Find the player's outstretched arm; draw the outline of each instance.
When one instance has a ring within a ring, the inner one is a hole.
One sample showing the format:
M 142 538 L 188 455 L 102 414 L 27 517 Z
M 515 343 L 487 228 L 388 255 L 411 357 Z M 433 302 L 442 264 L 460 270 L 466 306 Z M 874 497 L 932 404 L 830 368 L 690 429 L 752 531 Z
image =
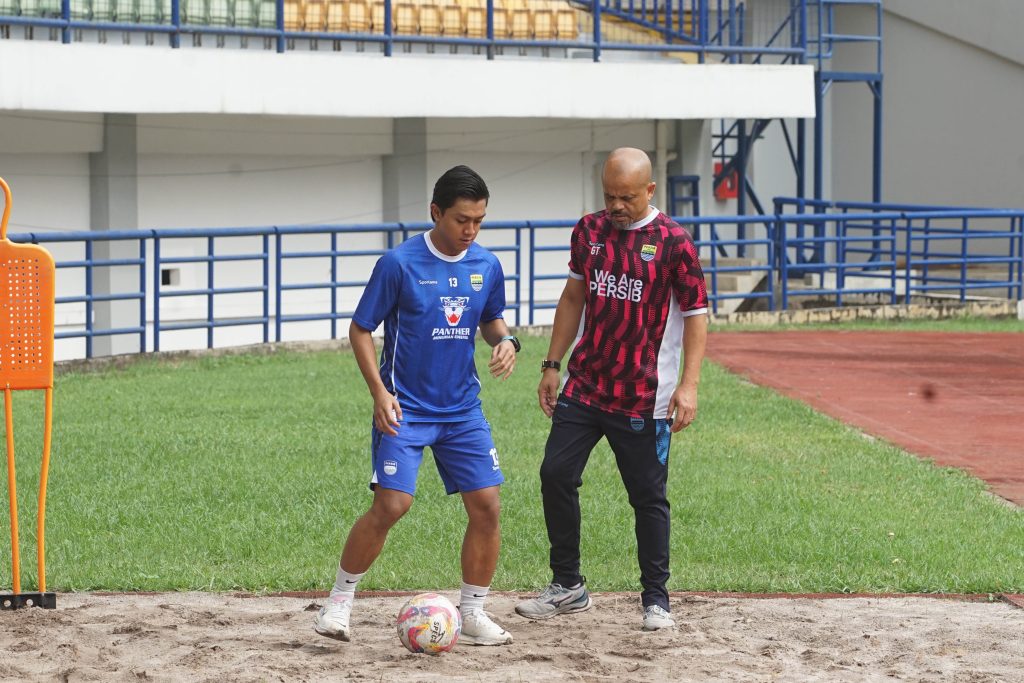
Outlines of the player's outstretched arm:
M 349 338 L 357 363 L 374 402 L 373 420 L 377 429 L 385 434 L 394 436 L 402 418 L 402 410 L 396 397 L 389 393 L 381 380 L 376 358 L 376 351 L 371 333 L 354 322 L 350 324 Z

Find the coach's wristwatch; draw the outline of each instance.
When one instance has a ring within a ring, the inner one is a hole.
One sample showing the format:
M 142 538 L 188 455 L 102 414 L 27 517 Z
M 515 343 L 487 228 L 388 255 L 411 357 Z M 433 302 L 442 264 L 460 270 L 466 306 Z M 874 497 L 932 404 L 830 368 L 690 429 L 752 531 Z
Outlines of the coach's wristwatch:
M 499 344 L 505 341 L 511 341 L 513 345 L 515 352 L 518 353 L 521 351 L 521 344 L 517 337 L 513 335 L 503 336 L 499 341 Z
M 555 369 L 556 371 L 560 371 L 560 362 L 556 360 L 542 360 L 541 366 L 542 372 L 547 369 Z

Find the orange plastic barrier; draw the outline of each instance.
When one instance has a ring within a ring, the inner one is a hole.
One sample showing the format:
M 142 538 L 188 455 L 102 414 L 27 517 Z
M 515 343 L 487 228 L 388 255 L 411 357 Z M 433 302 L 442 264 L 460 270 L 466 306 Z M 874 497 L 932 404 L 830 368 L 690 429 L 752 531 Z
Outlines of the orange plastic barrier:
M 0 595 L 0 609 L 11 609 L 26 606 L 56 607 L 55 593 L 46 593 L 45 574 L 45 505 L 51 441 L 55 288 L 55 263 L 49 252 L 37 245 L 15 244 L 6 239 L 12 200 L 10 187 L 0 178 L 5 200 L 0 236 L 0 384 L 4 392 L 7 465 L 12 551 L 12 594 Z M 37 520 L 38 592 L 21 593 L 12 397 L 13 390 L 45 390 L 45 422 Z

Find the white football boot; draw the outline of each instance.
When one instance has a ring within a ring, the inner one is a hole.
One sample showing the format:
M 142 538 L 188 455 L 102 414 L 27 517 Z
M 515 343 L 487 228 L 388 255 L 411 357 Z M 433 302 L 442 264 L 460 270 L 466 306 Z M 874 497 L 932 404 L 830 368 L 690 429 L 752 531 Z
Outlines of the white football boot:
M 462 615 L 462 629 L 459 642 L 471 645 L 486 646 L 493 646 L 511 644 L 514 637 L 507 631 L 491 620 L 489 616 L 481 610 L 474 610 Z
M 330 597 L 326 603 L 320 610 L 315 622 L 315 631 L 319 634 L 327 637 L 346 642 L 350 641 L 351 634 L 350 625 L 350 617 L 353 601 L 353 597 L 349 594 L 337 594 Z

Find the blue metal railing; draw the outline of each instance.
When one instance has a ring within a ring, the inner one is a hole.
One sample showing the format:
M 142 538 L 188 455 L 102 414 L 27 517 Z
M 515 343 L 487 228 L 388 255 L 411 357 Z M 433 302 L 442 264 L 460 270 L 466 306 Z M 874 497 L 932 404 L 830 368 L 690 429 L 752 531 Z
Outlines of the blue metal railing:
M 328 322 L 330 339 L 344 333 L 336 323 L 352 316 L 339 293 L 356 302 L 376 256 L 432 226 L 427 223 L 374 224 L 11 234 L 12 241 L 59 245 L 57 305 L 81 310 L 82 322 L 60 324 L 56 339 L 84 339 L 86 357 L 93 357 L 95 338 L 122 335 L 137 338 L 140 351 L 159 351 L 165 335 L 186 330 L 206 330 L 205 346 L 214 347 L 216 328 L 255 326 L 264 342 L 284 340 L 286 326 L 317 321 Z M 964 209 L 956 210 L 852 211 L 860 204 L 834 204 L 851 210 L 838 213 L 795 213 L 760 216 L 676 217 L 696 237 L 713 312 L 720 312 L 729 301 L 772 310 L 789 308 L 795 297 L 831 300 L 835 306 L 848 305 L 852 295 L 893 303 L 916 297 L 945 297 L 965 301 L 978 291 L 1003 292 L 1009 300 L 1024 299 L 1024 211 Z M 488 222 L 480 241 L 502 259 L 507 284 L 507 310 L 510 325 L 536 324 L 538 312 L 555 308 L 566 274 L 569 234 L 576 220 Z M 163 281 L 169 266 L 192 266 L 201 285 L 186 288 Z M 104 324 L 97 309 L 119 303 L 138 312 Z M 98 272 L 129 271 L 109 287 L 98 287 Z M 231 297 L 248 297 L 230 316 L 221 305 Z M 794 256 L 809 249 L 823 255 L 818 261 L 800 261 Z M 201 302 L 184 311 L 168 308 L 183 298 Z M 326 303 L 310 296 L 288 297 L 288 293 L 329 293 Z M 133 241 L 138 247 L 120 247 L 118 256 L 96 254 Z M 725 286 L 724 279 L 747 278 L 745 286 Z M 61 273 L 82 270 L 80 282 Z M 786 206 L 792 200 L 780 199 L 776 206 Z
M 268 297 L 270 286 L 267 266 L 269 259 L 268 241 L 270 229 L 222 229 L 204 230 L 198 235 L 193 231 L 180 229 L 152 230 L 153 254 L 153 351 L 160 351 L 161 333 L 176 330 L 207 329 L 207 348 L 214 347 L 214 329 L 219 327 L 253 325 L 262 325 L 264 343 L 269 341 L 269 327 L 270 313 Z M 215 315 L 214 303 L 216 295 L 262 293 L 262 308 L 260 317 L 218 319 Z M 262 263 L 262 279 L 258 284 L 242 287 L 217 287 L 215 279 L 215 264 L 229 262 L 249 262 L 256 261 Z M 164 290 L 162 280 L 163 266 L 189 263 L 206 264 L 206 287 L 187 290 Z M 161 299 L 180 297 L 204 297 L 206 301 L 206 320 L 168 323 L 161 321 Z M 262 252 L 237 254 L 215 254 L 215 239 L 220 237 L 258 236 L 262 236 Z M 205 256 L 186 256 L 172 257 L 162 256 L 162 242 L 172 239 L 194 239 L 198 237 L 205 239 L 207 248 Z M 145 349 L 145 338 L 141 337 L 139 347 Z
M 163 10 L 146 16 L 147 22 L 113 20 L 87 20 L 73 13 L 70 0 L 38 5 L 35 16 L 24 15 L 17 3 L 8 5 L 8 14 L 0 16 L 0 27 L 23 26 L 28 32 L 37 27 L 59 32 L 62 42 L 71 43 L 79 31 L 118 32 L 166 35 L 171 48 L 180 48 L 182 36 L 212 35 L 218 37 L 263 38 L 279 52 L 289 50 L 289 42 L 297 40 L 320 40 L 380 45 L 384 56 L 392 56 L 395 46 L 434 45 L 465 46 L 484 50 L 489 60 L 502 48 L 567 48 L 591 50 L 594 61 L 599 61 L 603 50 L 647 52 L 696 52 L 704 62 L 706 52 L 727 55 L 756 55 L 773 54 L 803 57 L 806 51 L 806 31 L 804 26 L 793 26 L 789 45 L 774 46 L 776 35 L 765 45 L 745 45 L 743 23 L 745 2 L 730 0 L 723 6 L 722 0 L 573 0 L 569 6 L 589 13 L 592 25 L 590 36 L 552 39 L 526 39 L 495 35 L 495 0 L 486 0 L 486 27 L 483 38 L 397 33 L 393 18 L 394 0 L 383 0 L 383 26 L 370 32 L 339 32 L 320 30 L 287 30 L 285 19 L 285 0 L 274 0 L 274 26 L 258 15 L 259 3 L 252 5 L 258 11 L 250 26 L 206 25 L 182 20 L 182 0 L 169 0 L 169 14 L 163 17 Z M 602 39 L 602 15 L 646 28 L 662 38 L 658 44 L 618 43 Z M 806 14 L 806 0 L 792 0 L 800 5 L 800 17 Z M 234 16 L 216 18 L 224 24 L 234 23 Z M 709 31 L 713 8 L 717 31 Z
M 780 308 L 789 307 L 791 274 L 816 277 L 819 286 L 799 289 L 795 294 L 832 298 L 836 306 L 843 306 L 843 297 L 855 294 L 872 294 L 894 303 L 916 296 L 946 296 L 965 302 L 976 290 L 1005 291 L 1006 299 L 1024 299 L 1024 211 L 933 207 L 905 204 L 879 205 L 856 202 L 830 202 L 784 198 L 775 199 L 779 230 L 776 236 L 779 274 L 782 285 Z M 780 209 L 790 204 L 800 210 L 812 207 L 821 213 L 782 214 Z M 834 286 L 825 286 L 826 274 L 835 277 Z M 848 284 L 849 278 L 858 278 L 856 286 Z M 840 213 L 822 213 L 832 207 Z
M 339 309 L 338 290 L 364 287 L 367 279 L 341 279 L 341 260 L 379 256 L 398 243 L 431 228 L 430 223 L 397 223 L 393 224 L 255 227 L 251 228 L 180 229 L 10 234 L 12 241 L 42 244 L 78 244 L 83 255 L 55 260 L 59 270 L 82 269 L 82 291 L 59 296 L 55 303 L 63 307 L 81 305 L 83 322 L 57 332 L 56 339 L 84 338 L 86 358 L 94 355 L 93 342 L 96 337 L 125 335 L 137 337 L 139 351 L 161 351 L 161 340 L 167 333 L 188 330 L 206 330 L 206 347 L 213 348 L 215 328 L 253 326 L 261 328 L 263 343 L 284 338 L 282 326 L 292 322 L 329 321 L 331 339 L 338 336 L 337 320 L 350 318 L 353 311 Z M 500 256 L 507 253 L 505 278 L 513 294 L 506 299 L 511 323 L 520 325 L 523 234 L 528 224 L 521 222 L 489 222 L 487 228 L 488 236 L 512 232 L 511 242 L 488 244 L 489 250 Z M 100 328 L 96 325 L 96 303 L 138 302 L 138 325 Z M 137 273 L 138 289 L 97 293 L 96 273 L 100 270 L 133 269 Z M 183 289 L 163 283 L 166 267 L 177 265 L 202 265 L 206 286 Z M 330 291 L 330 302 L 327 311 L 293 312 L 284 295 L 288 292 Z M 286 273 L 285 264 L 308 259 L 328 259 L 328 279 L 318 281 L 308 276 L 308 269 L 300 269 L 302 280 L 292 281 Z M 216 304 L 229 296 L 259 294 L 259 305 L 247 305 L 245 316 L 218 315 Z M 134 241 L 138 243 L 138 258 L 98 258 L 95 245 Z M 170 299 L 203 299 L 203 315 L 192 314 L 169 320 L 166 308 Z M 339 242 L 360 235 L 383 236 L 382 247 L 370 249 L 339 248 Z M 258 266 L 254 273 L 243 268 L 228 274 L 235 280 L 242 276 L 243 282 L 229 285 L 219 284 L 218 264 L 254 264 Z M 203 242 L 203 255 L 167 255 L 167 242 Z M 293 248 L 286 241 L 301 236 L 327 236 L 329 249 Z M 221 252 L 217 244 L 257 237 L 261 246 L 257 251 Z M 147 282 L 151 277 L 153 291 L 147 292 Z

